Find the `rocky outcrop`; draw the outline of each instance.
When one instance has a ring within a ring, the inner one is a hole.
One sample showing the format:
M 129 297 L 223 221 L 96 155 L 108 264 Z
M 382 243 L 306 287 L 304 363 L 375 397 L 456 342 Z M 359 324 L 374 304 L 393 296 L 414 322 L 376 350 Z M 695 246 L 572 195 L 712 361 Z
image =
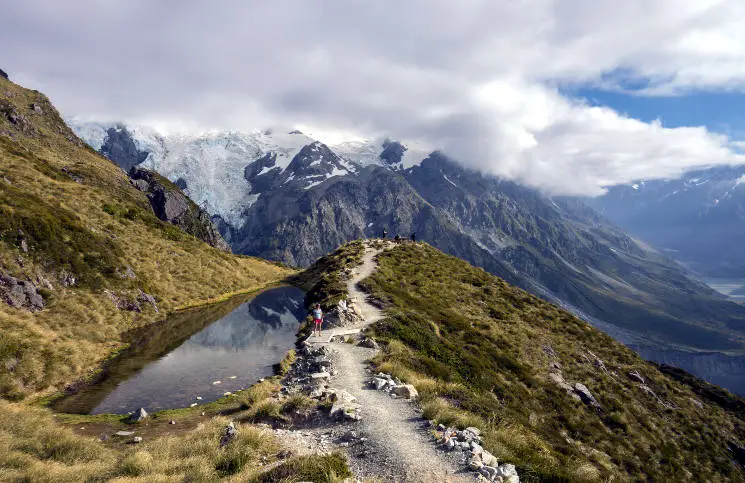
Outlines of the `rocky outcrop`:
M 368 381 L 369 386 L 377 390 L 384 391 L 392 395 L 390 396 L 414 401 L 418 399 L 419 395 L 415 387 L 410 384 L 403 384 L 400 380 L 382 372 L 379 373 Z
M 7 79 L 9 78 L 7 73 L 1 69 L 0 70 L 0 77 Z
M 38 293 L 36 286 L 32 282 L 20 280 L 11 276 L 0 273 L 0 297 L 8 304 L 12 307 L 32 311 L 38 311 L 44 309 L 44 301 L 42 295 Z
M 129 131 L 122 125 L 107 129 L 107 134 L 101 147 L 100 152 L 123 169 L 127 171 L 140 164 L 145 161 L 149 154 L 147 151 L 139 151 Z
M 160 219 L 176 225 L 184 231 L 206 242 L 212 246 L 224 251 L 230 251 L 230 247 L 221 236 L 206 211 L 202 210 L 194 203 L 174 184 L 152 171 L 134 167 L 129 173 L 133 185 L 139 190 L 145 193 L 156 216 Z
M 130 415 L 127 421 L 130 423 L 138 423 L 143 421 L 147 419 L 149 415 L 145 409 L 141 407 L 132 413 Z

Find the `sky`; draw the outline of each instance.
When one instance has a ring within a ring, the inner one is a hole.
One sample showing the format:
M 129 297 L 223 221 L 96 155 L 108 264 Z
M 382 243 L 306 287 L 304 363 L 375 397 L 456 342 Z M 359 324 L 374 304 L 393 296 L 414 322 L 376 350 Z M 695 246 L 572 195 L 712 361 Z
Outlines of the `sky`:
M 304 126 L 328 140 L 389 137 L 441 150 L 468 167 L 523 182 L 552 194 L 599 195 L 605 186 L 643 179 L 674 177 L 693 167 L 745 163 L 745 2 L 738 0 L 378 0 L 157 0 L 5 0 L 0 18 L 0 66 L 15 82 L 47 93 L 64 116 L 150 125 L 161 130 L 193 132 L 210 129 L 253 130 L 268 126 Z

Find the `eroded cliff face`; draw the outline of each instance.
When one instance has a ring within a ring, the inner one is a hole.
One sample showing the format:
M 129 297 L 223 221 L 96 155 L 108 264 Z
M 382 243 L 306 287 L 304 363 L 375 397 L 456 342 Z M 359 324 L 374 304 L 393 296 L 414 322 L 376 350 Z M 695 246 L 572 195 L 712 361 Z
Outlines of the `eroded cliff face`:
M 176 185 L 154 172 L 136 167 L 130 170 L 129 174 L 134 186 L 147 195 L 154 213 L 159 219 L 174 224 L 186 232 L 206 242 L 212 246 L 224 251 L 231 252 L 230 247 L 220 234 L 218 230 L 211 220 L 208 213 L 201 209 L 186 196 Z
M 303 267 L 349 240 L 379 236 L 385 228 L 390 238 L 397 234 L 408 239 L 412 234 L 447 253 L 463 259 L 566 308 L 612 333 L 630 334 L 629 341 L 656 348 L 736 352 L 744 349 L 745 308 L 729 302 L 706 286 L 692 279 L 678 264 L 626 234 L 578 200 L 554 199 L 515 183 L 470 171 L 441 153 L 415 154 L 400 143 L 389 141 L 379 145 L 327 146 L 298 132 L 226 133 L 173 139 L 140 134 L 145 131 L 132 130 L 136 150 L 150 152 L 142 166 L 152 168 L 185 188 L 186 194 L 207 208 L 222 234 L 235 252 L 268 258 Z M 106 144 L 104 129 L 100 130 L 93 146 Z

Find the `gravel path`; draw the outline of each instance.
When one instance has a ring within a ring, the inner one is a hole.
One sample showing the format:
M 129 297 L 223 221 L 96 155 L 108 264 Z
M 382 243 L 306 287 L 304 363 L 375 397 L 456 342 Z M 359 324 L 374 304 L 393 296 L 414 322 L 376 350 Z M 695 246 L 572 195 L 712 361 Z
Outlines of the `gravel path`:
M 361 407 L 362 420 L 349 426 L 361 437 L 367 438 L 365 444 L 349 447 L 350 464 L 358 477 L 397 481 L 417 482 L 474 481 L 473 475 L 463 468 L 463 463 L 453 460 L 452 454 L 437 449 L 424 428 L 419 410 L 405 400 L 391 398 L 387 393 L 368 388 L 366 382 L 369 377 L 366 361 L 374 355 L 374 350 L 343 343 L 333 343 L 328 346 L 335 351 L 334 366 L 338 371 L 331 381 L 333 387 L 346 390 L 356 397 Z M 354 270 L 347 287 L 350 298 L 355 299 L 364 319 L 363 327 L 383 318 L 381 311 L 366 301 L 366 296 L 357 286 L 358 282 L 371 275 L 377 267 L 374 257 L 379 252 L 368 248 L 364 255 L 362 264 Z

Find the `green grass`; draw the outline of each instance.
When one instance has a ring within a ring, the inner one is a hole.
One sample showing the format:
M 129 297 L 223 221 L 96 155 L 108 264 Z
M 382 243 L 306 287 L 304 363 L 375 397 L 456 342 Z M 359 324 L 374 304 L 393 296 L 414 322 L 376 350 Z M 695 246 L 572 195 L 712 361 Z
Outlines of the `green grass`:
M 315 483 L 338 483 L 349 477 L 353 476 L 347 467 L 345 458 L 340 452 L 327 455 L 308 456 L 296 457 L 257 477 L 253 481 L 257 483 L 283 483 L 288 482 L 311 481 Z
M 0 78 L 0 97 L 6 110 L 10 108 L 26 118 L 23 131 L 0 114 L 0 132 L 11 132 L 12 136 L 0 135 L 0 272 L 35 283 L 41 290 L 46 308 L 34 314 L 0 303 L 0 396 L 14 400 L 56 393 L 72 382 L 91 379 L 107 356 L 127 343 L 125 334 L 164 318 L 178 309 L 223 299 L 226 295 L 255 290 L 293 274 L 290 270 L 253 258 L 228 254 L 211 247 L 169 223 L 162 222 L 152 212 L 147 197 L 132 186 L 128 178 L 116 165 L 87 148 L 68 128 L 47 98 Z M 111 290 L 121 299 L 135 300 L 140 290 L 154 296 L 160 309 L 159 314 L 147 305 L 140 313 L 117 309 L 104 290 Z M 41 105 L 44 115 L 38 115 L 28 107 L 33 103 Z M 136 278 L 122 278 L 129 267 Z M 25 239 L 27 254 L 22 248 Z
M 477 426 L 484 431 L 484 445 L 502 461 L 516 464 L 522 481 L 604 481 L 615 480 L 698 481 L 705 478 L 742 482 L 745 472 L 731 457 L 727 444 L 745 439 L 745 421 L 735 402 L 742 400 L 724 391 L 704 390 L 681 377 L 671 378 L 621 344 L 572 315 L 454 257 L 447 256 L 425 244 L 403 244 L 379 255 L 379 269 L 361 285 L 385 306 L 386 318 L 374 325 L 370 332 L 385 348 L 373 361 L 377 370 L 390 373 L 417 387 L 425 417 L 458 427 Z M 600 411 L 575 400 L 548 378 L 551 363 L 559 363 L 564 379 L 585 384 L 603 407 Z M 663 400 L 673 403 L 678 409 L 667 410 L 626 375 L 633 369 L 642 373 L 651 389 Z M 336 278 L 328 275 L 315 290 L 319 294 L 331 294 L 322 284 L 335 282 Z M 323 260 L 324 266 L 344 266 L 340 261 Z M 602 360 L 607 371 L 603 371 L 590 353 Z M 699 409 L 691 398 L 701 401 L 705 409 Z

